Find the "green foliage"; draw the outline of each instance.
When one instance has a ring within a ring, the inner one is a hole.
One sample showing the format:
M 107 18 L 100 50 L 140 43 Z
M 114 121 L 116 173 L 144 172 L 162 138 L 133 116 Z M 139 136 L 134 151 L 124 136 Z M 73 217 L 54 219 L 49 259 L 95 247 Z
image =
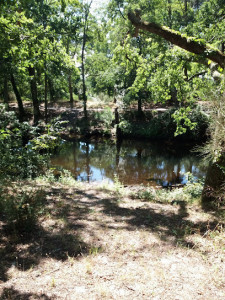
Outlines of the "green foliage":
M 144 201 L 159 202 L 166 203 L 170 203 L 172 204 L 177 202 L 184 201 L 190 203 L 194 201 L 199 200 L 201 196 L 203 188 L 203 181 L 195 181 L 193 176 L 191 173 L 187 173 L 186 176 L 188 181 L 187 182 L 185 186 L 181 188 L 175 188 L 170 191 L 171 190 L 161 189 L 155 189 L 151 187 L 143 187 L 135 192 L 131 192 L 131 197 L 139 199 Z
M 0 108 L 1 113 L 0 124 L 0 177 L 4 178 L 7 177 L 18 177 L 22 178 L 31 177 L 37 175 L 44 166 L 46 162 L 45 157 L 33 150 L 31 144 L 24 145 L 24 141 L 28 141 L 29 137 L 35 134 L 36 129 L 32 127 L 27 123 L 19 123 L 16 118 L 14 114 L 9 112 L 5 112 L 3 107 Z
M 60 116 L 56 118 L 51 120 L 51 122 L 45 125 L 44 130 L 43 128 L 44 133 L 40 135 L 37 136 L 30 141 L 31 147 L 32 145 L 32 150 L 39 151 L 51 152 L 54 149 L 59 145 L 61 141 L 60 134 L 63 126 L 69 122 L 65 121 L 61 121 Z
M 119 126 L 122 131 L 123 135 L 128 136 L 136 136 L 146 138 L 155 138 L 157 139 L 169 137 L 173 136 L 174 130 L 175 132 L 175 127 L 173 124 L 171 117 L 171 113 L 169 110 L 168 112 L 162 113 L 154 113 L 154 112 L 150 115 L 146 114 L 145 118 L 145 122 L 141 122 L 134 119 L 137 116 L 133 116 L 130 114 L 126 114 L 121 121 L 119 125 Z
M 34 177 L 43 172 L 47 166 L 49 155 L 46 151 L 52 149 L 58 145 L 59 140 L 57 136 L 57 131 L 53 130 L 53 125 L 48 125 L 48 131 L 42 135 L 38 134 L 39 128 L 35 128 L 25 122 L 21 123 L 18 121 L 14 113 L 5 111 L 4 107 L 0 105 L 0 178 L 23 178 Z
M 105 128 L 107 129 L 105 130 L 109 130 L 111 128 L 113 119 L 113 115 L 112 111 L 110 107 L 105 107 L 103 111 L 96 112 L 95 116 L 97 120 L 98 120 L 103 123 Z
M 60 184 L 76 187 L 79 187 L 80 182 L 76 181 L 72 175 L 68 170 L 60 168 L 61 169 L 55 168 L 49 168 L 45 173 L 45 174 L 38 177 L 36 179 L 37 182 L 42 182 L 47 183 L 45 182 L 52 183 L 56 183 L 56 182 Z
M 124 136 L 132 136 L 145 138 L 162 139 L 173 139 L 174 137 L 194 140 L 198 140 L 204 138 L 205 132 L 209 124 L 209 117 L 198 108 L 196 108 L 187 115 L 181 117 L 179 121 L 179 128 L 176 124 L 173 117 L 176 113 L 175 109 L 169 109 L 163 112 L 154 111 L 154 109 L 151 113 L 147 112 L 144 112 L 144 121 L 138 120 L 138 113 L 127 113 L 121 116 L 121 121 L 119 126 Z M 195 128 L 186 125 L 190 123 L 195 124 Z M 175 133 L 180 128 L 179 136 Z M 186 117 L 186 119 L 183 118 Z
M 14 231 L 21 232 L 32 232 L 35 228 L 37 224 L 37 220 L 39 215 L 43 212 L 43 205 L 45 201 L 45 194 L 42 190 L 32 189 L 28 190 L 19 185 L 17 185 L 12 188 L 11 187 L 7 188 L 1 188 L 0 205 L 1 211 L 5 221 L 9 229 Z
M 118 195 L 122 195 L 124 191 L 124 186 L 119 179 L 119 178 L 115 173 L 114 175 L 114 184 L 113 189 Z
M 156 191 L 155 189 L 150 187 L 145 187 L 147 188 L 142 188 L 136 191 L 137 192 L 133 192 L 129 195 L 133 198 L 139 199 L 145 201 L 152 201 L 152 202 L 156 201 Z
M 189 107 L 185 108 L 182 108 L 176 111 L 175 112 L 172 116 L 174 119 L 176 123 L 177 127 L 175 134 L 175 136 L 185 133 L 186 133 L 188 127 L 189 128 L 192 130 L 196 127 L 197 123 L 196 122 L 192 122 L 190 119 L 191 108 Z
M 225 150 L 225 113 L 224 115 L 225 108 L 225 104 L 224 100 L 225 98 L 224 94 L 220 91 L 216 91 L 213 93 L 211 93 L 211 99 L 212 103 L 211 108 L 211 120 L 208 132 L 209 132 L 210 138 L 204 146 L 200 149 L 202 153 L 205 157 L 205 159 L 214 162 L 218 162 L 222 159 L 223 161 Z

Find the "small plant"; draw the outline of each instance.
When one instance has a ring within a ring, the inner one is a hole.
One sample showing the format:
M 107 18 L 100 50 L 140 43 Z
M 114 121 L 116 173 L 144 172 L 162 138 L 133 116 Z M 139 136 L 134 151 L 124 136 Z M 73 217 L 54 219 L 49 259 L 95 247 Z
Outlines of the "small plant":
M 37 179 L 37 181 L 42 181 L 52 183 L 57 182 L 66 185 L 77 187 L 80 185 L 80 182 L 76 181 L 70 172 L 70 171 L 67 170 L 62 168 L 62 169 L 51 168 L 47 170 L 47 172 L 43 175 L 39 176 Z
M 161 190 L 157 190 L 156 193 L 156 198 L 158 202 L 171 203 L 172 203 L 175 201 L 188 201 L 189 199 L 188 195 L 187 195 L 183 192 L 183 188 L 176 188 L 172 190 L 171 191 L 163 189 Z
M 89 254 L 92 255 L 96 255 L 102 251 L 102 249 L 103 248 L 94 246 L 89 249 Z
M 183 189 L 184 193 L 187 195 L 189 195 L 193 200 L 193 198 L 195 199 L 200 197 L 202 193 L 203 188 L 203 184 L 204 184 L 203 180 L 200 180 L 196 181 L 193 175 L 189 172 L 185 174 L 185 175 L 187 179 L 187 183 Z
M 31 232 L 36 226 L 37 219 L 39 215 L 43 212 L 43 203 L 45 199 L 45 193 L 41 190 L 30 190 L 28 191 L 24 189 L 19 190 L 18 186 L 10 190 L 3 190 L 0 199 L 2 212 L 8 226 L 12 230 L 22 232 Z
M 111 127 L 113 119 L 113 115 L 112 111 L 110 107 L 106 107 L 103 111 L 97 112 L 95 114 L 95 118 L 104 124 L 105 130 L 107 133 L 111 128 Z
M 54 288 L 56 286 L 55 279 L 53 276 L 51 282 L 51 287 Z
M 75 180 L 70 171 L 64 169 L 61 173 L 61 176 L 59 178 L 59 182 L 65 185 L 76 186 L 80 185 L 79 184 L 79 182 Z
M 135 192 L 131 193 L 131 197 L 133 198 L 140 199 L 146 201 L 155 201 L 156 199 L 156 191 L 152 188 L 147 188 L 149 187 L 142 189 L 141 189 Z
M 124 190 L 124 186 L 123 185 L 119 180 L 118 176 L 115 174 L 114 175 L 114 188 L 115 192 L 119 194 L 123 194 Z

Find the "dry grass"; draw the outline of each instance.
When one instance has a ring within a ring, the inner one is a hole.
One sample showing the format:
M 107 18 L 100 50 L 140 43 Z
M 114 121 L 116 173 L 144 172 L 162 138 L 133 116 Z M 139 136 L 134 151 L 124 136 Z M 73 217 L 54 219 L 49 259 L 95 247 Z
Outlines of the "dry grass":
M 1 278 L 0 299 L 155 299 L 225 299 L 225 248 L 224 241 L 225 235 L 224 224 L 211 214 L 205 213 L 197 206 L 186 206 L 181 209 L 179 205 L 175 205 L 145 202 L 137 199 L 132 199 L 125 195 L 121 196 L 118 192 L 85 184 L 75 187 L 67 186 L 57 183 L 49 185 L 41 183 L 46 193 L 45 211 L 39 221 L 39 226 L 31 236 L 19 236 L 15 234 L 6 234 L 3 222 L 1 226 L 0 251 L 1 256 L 0 271 Z

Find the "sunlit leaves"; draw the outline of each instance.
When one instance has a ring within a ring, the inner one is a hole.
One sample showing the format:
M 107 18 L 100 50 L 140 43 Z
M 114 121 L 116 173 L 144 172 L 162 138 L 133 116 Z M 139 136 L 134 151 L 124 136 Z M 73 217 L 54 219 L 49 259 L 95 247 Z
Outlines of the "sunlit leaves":
M 175 134 L 175 136 L 186 133 L 186 132 L 188 128 L 192 130 L 196 127 L 197 123 L 190 120 L 191 114 L 191 108 L 189 107 L 185 107 L 187 108 L 181 108 L 175 112 L 172 116 L 173 117 L 175 122 L 176 122 L 177 128 Z

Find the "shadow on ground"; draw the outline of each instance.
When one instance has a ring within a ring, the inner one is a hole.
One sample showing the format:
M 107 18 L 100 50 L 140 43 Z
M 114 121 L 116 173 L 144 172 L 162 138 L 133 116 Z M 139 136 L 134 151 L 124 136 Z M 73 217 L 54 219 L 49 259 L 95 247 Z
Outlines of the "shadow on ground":
M 104 205 L 104 213 L 113 216 L 115 220 L 119 218 L 119 219 L 126 220 L 128 230 L 133 230 L 137 228 L 144 228 L 151 231 L 157 235 L 161 240 L 171 242 L 174 246 L 179 245 L 190 248 L 192 248 L 196 245 L 187 241 L 187 237 L 192 234 L 197 233 L 201 235 L 205 235 L 207 231 L 215 229 L 218 223 L 217 221 L 209 222 L 204 222 L 200 221 L 196 223 L 188 220 L 187 203 L 183 201 L 177 201 L 178 208 L 177 213 L 171 211 L 161 210 L 161 212 L 156 211 L 154 208 L 146 207 L 128 208 L 120 207 L 119 202 L 107 199 L 103 199 L 102 201 Z M 123 218 L 127 216 L 127 220 Z
M 38 295 L 30 293 L 21 293 L 18 291 L 12 288 L 4 288 L 4 289 L 0 295 L 0 300 L 7 300 L 11 299 L 22 300 L 27 300 L 31 299 L 36 300 L 49 300 L 53 299 L 51 296 L 51 298 L 44 294 L 40 295 Z
M 135 230 L 138 228 L 142 228 L 150 231 L 157 235 L 162 240 L 170 243 L 174 246 L 178 245 L 189 248 L 198 248 L 196 245 L 188 241 L 187 237 L 197 232 L 200 236 L 205 236 L 207 232 L 216 229 L 219 221 L 213 221 L 209 222 L 199 221 L 194 222 L 188 219 L 187 203 L 184 201 L 176 201 L 176 206 L 178 206 L 177 212 L 167 209 L 162 208 L 170 205 L 166 204 L 161 204 L 161 212 L 144 204 L 140 207 L 132 208 L 122 207 L 117 197 L 112 197 L 104 199 L 100 199 L 96 202 L 96 194 L 88 194 L 87 197 L 93 200 L 96 205 L 103 207 L 102 212 L 107 215 L 112 217 L 114 220 L 114 224 L 118 224 L 120 222 L 127 225 L 121 227 L 121 229 L 126 229 L 130 231 Z M 118 225 L 114 226 L 111 221 L 111 224 L 105 225 L 104 223 L 103 227 L 113 228 L 118 231 Z
M 0 282 L 8 280 L 7 272 L 12 266 L 15 267 L 21 271 L 25 271 L 38 265 L 43 258 L 52 258 L 56 260 L 64 261 L 71 257 L 75 258 L 89 253 L 90 246 L 84 242 L 77 232 L 82 226 L 76 223 L 77 215 L 81 216 L 88 213 L 84 208 L 80 210 L 77 207 L 76 211 L 73 205 L 74 201 L 70 199 L 71 200 L 70 207 L 67 199 L 65 196 L 65 203 L 53 203 L 53 207 L 51 207 L 45 212 L 51 216 L 45 218 L 47 219 L 59 221 L 63 221 L 63 226 L 55 225 L 51 225 L 43 227 L 37 224 L 31 232 L 23 232 L 10 229 L 5 223 L 5 219 L 0 219 Z M 46 208 L 50 203 L 45 203 Z M 71 215 L 75 218 L 70 218 Z
M 138 207 L 122 207 L 117 194 L 110 194 L 109 190 L 104 193 L 97 191 L 86 191 L 76 190 L 69 192 L 60 188 L 55 190 L 51 193 L 52 197 L 46 204 L 51 219 L 56 220 L 63 220 L 64 224 L 62 228 L 53 226 L 45 227 L 37 226 L 35 230 L 29 235 L 19 235 L 15 233 L 8 233 L 4 230 L 4 226 L 0 227 L 1 238 L 0 239 L 0 281 L 8 281 L 7 272 L 12 265 L 22 271 L 24 271 L 39 264 L 43 258 L 52 258 L 56 260 L 64 261 L 71 257 L 77 257 L 90 254 L 90 248 L 94 246 L 88 245 L 82 240 L 82 232 L 92 230 L 80 222 L 89 219 L 101 228 L 108 228 L 117 230 L 121 227 L 124 230 L 133 231 L 139 228 L 151 231 L 163 241 L 169 243 L 173 246 L 179 245 L 184 247 L 197 249 L 197 246 L 187 240 L 187 237 L 195 233 L 204 236 L 208 230 L 212 230 L 217 226 L 218 222 L 203 222 L 199 221 L 195 223 L 188 219 L 188 212 L 185 202 L 176 202 L 180 209 L 174 210 L 161 204 L 161 210 L 154 208 L 154 205 L 144 204 Z M 98 211 L 101 215 L 101 219 L 89 218 L 92 212 Z M 26 294 L 24 295 L 18 295 L 17 299 L 28 299 Z M 93 237 L 97 237 L 97 232 L 92 232 Z

